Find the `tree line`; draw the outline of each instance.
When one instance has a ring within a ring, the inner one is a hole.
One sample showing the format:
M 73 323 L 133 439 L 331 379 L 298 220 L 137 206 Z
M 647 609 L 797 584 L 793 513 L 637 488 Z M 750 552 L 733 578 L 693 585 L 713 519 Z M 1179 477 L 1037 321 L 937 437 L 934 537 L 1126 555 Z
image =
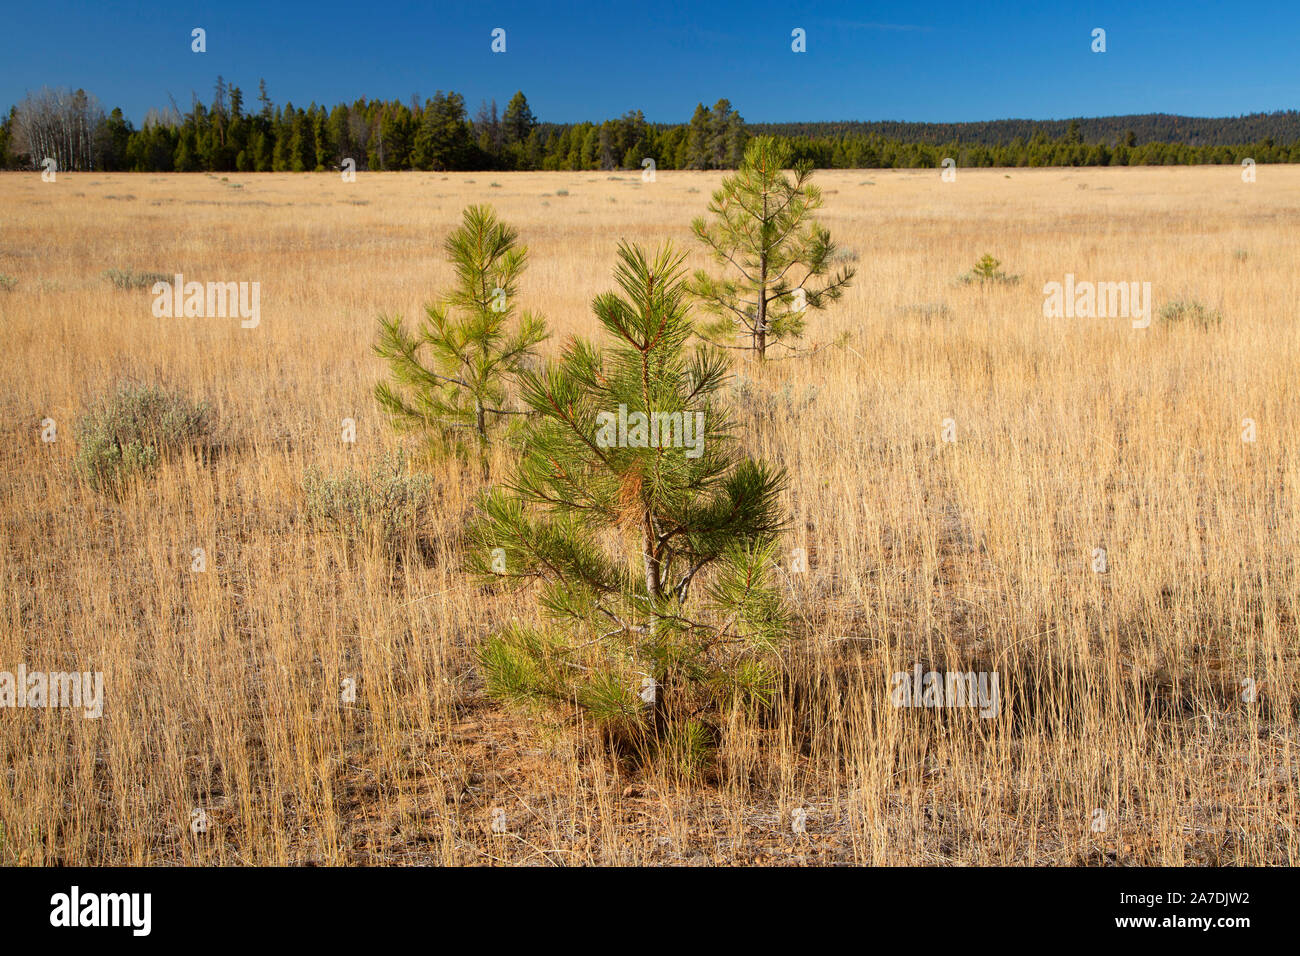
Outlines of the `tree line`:
M 342 168 L 350 159 L 357 170 L 590 170 L 641 169 L 651 159 L 657 169 L 736 169 L 753 134 L 769 134 L 789 146 L 794 160 L 820 168 L 934 168 L 950 157 L 961 167 L 1236 164 L 1249 157 L 1259 163 L 1300 161 L 1300 113 L 1257 114 L 1236 119 L 1208 120 L 1158 116 L 1039 122 L 1011 120 L 964 124 L 827 123 L 747 124 L 728 99 L 697 107 L 688 124 L 650 123 L 639 109 L 602 122 L 552 123 L 538 120 L 521 90 L 500 110 L 496 102 L 484 102 L 471 118 L 463 95 L 452 91 L 406 102 L 362 99 L 333 107 L 276 105 L 261 80 L 255 102 L 247 103 L 243 89 L 218 77 L 210 104 L 195 96 L 185 113 L 175 104 L 150 111 L 138 129 L 116 108 L 106 114 L 95 97 L 82 90 L 41 90 L 12 107 L 0 122 L 0 169 L 34 169 L 52 157 L 59 169 L 158 172 L 322 171 Z M 1231 132 L 1258 134 L 1252 140 L 1226 141 Z

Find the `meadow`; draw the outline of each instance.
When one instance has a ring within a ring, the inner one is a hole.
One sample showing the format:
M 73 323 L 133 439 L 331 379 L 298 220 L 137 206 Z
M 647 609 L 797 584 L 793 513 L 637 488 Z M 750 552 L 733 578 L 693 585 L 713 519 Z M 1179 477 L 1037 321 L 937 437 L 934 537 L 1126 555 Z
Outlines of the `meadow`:
M 104 715 L 0 708 L 0 864 L 746 864 L 1293 865 L 1300 862 L 1297 519 L 1300 166 L 1268 166 L 1247 184 L 1236 167 L 961 170 L 950 184 L 935 170 L 820 171 L 825 223 L 858 274 L 842 301 L 809 317 L 808 355 L 759 365 L 737 354 L 732 388 L 744 446 L 790 470 L 787 592 L 796 622 L 776 703 L 725 725 L 717 763 L 702 780 L 616 762 L 582 723 L 524 715 L 486 697 L 474 650 L 496 626 L 536 614 L 527 596 L 486 591 L 462 574 L 463 530 L 483 481 L 469 465 L 424 457 L 389 426 L 371 394 L 385 367 L 370 350 L 380 312 L 414 317 L 451 279 L 440 243 L 469 203 L 490 202 L 530 249 L 521 304 L 547 317 L 552 357 L 571 334 L 595 335 L 590 299 L 609 288 L 617 240 L 680 243 L 695 267 L 709 264 L 688 233 L 722 174 L 697 172 L 432 173 L 282 174 L 0 174 L 0 425 L 0 669 L 103 671 Z M 75 468 L 79 416 L 123 381 L 160 385 L 210 405 L 216 436 L 207 452 L 171 458 L 116 497 L 92 488 Z M 311 517 L 311 476 L 367 476 L 397 460 L 427 480 L 429 499 L 396 538 L 343 532 Z M 120 288 L 103 274 L 109 269 L 261 284 L 260 323 L 244 329 L 238 318 L 155 318 L 149 288 Z M 1000 714 L 892 706 L 889 675 L 921 665 L 1000 674 Z M 1044 318 L 1043 285 L 1065 278 L 1151 283 L 1155 316 L 1147 329 L 1120 318 Z M 958 278 L 987 252 L 1019 283 L 963 283 Z M 1178 321 L 1168 305 L 1195 302 L 1212 321 Z

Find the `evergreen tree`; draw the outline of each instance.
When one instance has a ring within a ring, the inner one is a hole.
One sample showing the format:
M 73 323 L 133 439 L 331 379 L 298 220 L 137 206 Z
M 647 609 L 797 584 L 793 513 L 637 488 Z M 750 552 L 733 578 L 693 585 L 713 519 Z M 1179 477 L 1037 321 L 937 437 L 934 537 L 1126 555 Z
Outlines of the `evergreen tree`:
M 309 123 L 308 114 L 299 109 L 293 116 L 289 130 L 287 159 L 290 170 L 296 172 L 313 171 L 316 165 L 315 146 L 315 139 Z
M 349 109 L 342 104 L 338 104 L 330 111 L 327 122 L 328 138 L 333 150 L 322 157 L 322 161 L 328 162 L 332 168 L 340 168 L 345 158 L 351 158 L 360 165 L 363 144 L 356 144 L 352 138 Z
M 686 139 L 684 168 L 693 169 L 709 169 L 709 145 L 710 111 L 700 102 L 696 108 L 689 125 L 689 131 Z
M 607 122 L 602 124 L 599 130 L 598 145 L 599 168 L 603 170 L 613 169 L 615 165 L 614 158 L 615 147 L 613 142 L 614 134 L 611 123 Z
M 498 112 L 497 102 L 493 99 L 489 108 L 487 102 L 482 102 L 474 122 L 474 130 L 477 136 L 477 144 L 481 153 L 495 165 L 500 164 L 505 144 L 504 131 Z
M 381 163 L 377 168 L 389 170 L 399 170 L 411 167 L 417 132 L 411 112 L 404 104 L 394 101 L 383 106 L 378 128 Z
M 583 169 L 593 169 L 598 168 L 598 164 L 600 133 L 600 128 L 592 124 L 585 124 L 586 130 L 583 141 L 578 168 Z
M 260 116 L 268 125 L 271 121 L 273 112 L 273 106 L 267 89 L 266 80 L 263 78 L 259 80 L 259 90 L 258 101 L 261 105 Z
M 707 157 L 710 168 L 735 169 L 742 163 L 745 149 L 746 137 L 743 118 L 733 109 L 729 100 L 723 98 L 716 103 L 709 117 Z
M 503 124 L 507 144 L 523 143 L 537 123 L 536 119 L 522 91 L 517 91 L 507 105 L 503 119 Z
M 8 113 L 0 123 L 0 169 L 12 169 L 17 167 L 18 159 L 12 152 L 10 148 L 14 124 L 17 112 L 15 107 L 11 107 Z
M 328 117 L 323 107 L 313 107 L 309 112 L 309 122 L 311 133 L 310 153 L 313 163 L 312 169 L 318 172 L 325 171 L 326 165 L 330 160 L 336 149 L 331 137 L 328 125 Z
M 527 249 L 517 244 L 517 231 L 499 221 L 490 206 L 471 206 L 464 211 L 462 225 L 447 238 L 444 248 L 457 276 L 455 286 L 439 302 L 425 306 L 426 318 L 416 333 L 406 331 L 401 316 L 381 316 L 375 352 L 389 362 L 391 381 L 378 384 L 374 394 L 398 427 L 426 431 L 450 444 L 458 444 L 456 435 L 471 434 L 476 443 L 485 479 L 488 475 L 488 450 L 502 420 L 523 412 L 507 409 L 507 376 L 520 370 L 536 345 L 547 337 L 543 320 L 531 312 L 522 313 L 517 323 L 513 322 L 519 279 L 526 266 Z
M 522 399 L 534 414 L 527 420 L 524 452 L 506 485 L 485 494 L 472 534 L 471 571 L 520 584 L 537 584 L 547 622 L 541 626 L 513 624 L 491 637 L 480 654 L 490 693 L 509 702 L 576 706 L 602 725 L 649 752 L 664 745 L 692 764 L 702 757 L 710 733 L 693 716 L 772 689 L 772 656 L 784 634 L 784 610 L 773 577 L 777 538 L 783 524 L 778 499 L 785 482 L 784 471 L 741 457 L 720 393 L 729 371 L 725 353 L 705 344 L 687 349 L 692 327 L 680 256 L 666 246 L 650 261 L 641 249 L 622 244 L 616 278 L 623 294 L 607 293 L 594 300 L 593 311 L 614 343 L 606 354 L 587 341 L 573 340 L 559 362 L 520 375 Z
M 102 170 L 115 171 L 127 168 L 127 152 L 130 140 L 134 132 L 129 121 L 125 119 L 120 108 L 114 108 L 108 118 L 100 123 L 95 135 L 95 167 Z M 0 168 L 3 168 L 3 147 L 0 145 Z
M 273 151 L 272 170 L 278 172 L 290 171 L 292 167 L 292 156 L 290 150 L 290 132 L 293 113 L 292 104 L 287 104 L 283 115 L 278 110 L 272 133 Z
M 705 338 L 730 340 L 738 333 L 761 360 L 770 346 L 787 344 L 802 335 L 805 309 L 822 309 L 842 295 L 856 272 L 849 266 L 829 275 L 835 250 L 829 232 L 809 217 L 824 203 L 819 188 L 811 183 L 812 167 L 807 161 L 796 164 L 792 179 L 785 172 L 790 160 L 790 147 L 769 136 L 751 140 L 738 173 L 723 180 L 709 207 L 713 222 L 698 217 L 691 226 L 697 238 L 708 247 L 719 264 L 730 264 L 739 275 L 715 280 L 701 269 L 691 287 L 705 311 L 719 318 L 699 330 Z
M 259 131 L 254 134 L 251 144 L 251 150 L 253 155 L 254 171 L 271 171 L 274 167 L 273 141 L 270 134 Z
M 201 166 L 197 156 L 196 135 L 193 129 L 187 126 L 181 131 L 175 154 L 175 171 L 180 172 L 192 172 L 201 170 Z
M 527 139 L 522 146 L 521 155 L 515 164 L 515 168 L 523 170 L 533 170 L 542 168 L 546 158 L 547 142 L 547 137 L 542 134 L 539 127 L 535 127 L 530 133 Z
M 472 164 L 473 139 L 471 127 L 466 115 L 463 96 L 454 92 L 448 94 L 438 91 L 432 99 L 426 102 L 415 139 L 413 161 L 417 168 L 437 170 L 453 170 L 469 168 Z

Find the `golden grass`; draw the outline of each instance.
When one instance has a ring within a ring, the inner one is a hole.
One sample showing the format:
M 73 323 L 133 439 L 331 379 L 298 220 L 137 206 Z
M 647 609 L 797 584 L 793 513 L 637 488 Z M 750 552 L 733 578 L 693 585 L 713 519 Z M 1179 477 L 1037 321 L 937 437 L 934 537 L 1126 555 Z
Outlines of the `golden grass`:
M 785 693 L 771 715 L 729 724 L 716 774 L 696 784 L 612 764 L 581 727 L 528 720 L 485 699 L 472 654 L 485 633 L 531 606 L 476 590 L 459 572 L 459 534 L 477 488 L 472 471 L 435 463 L 440 513 L 426 552 L 397 560 L 303 522 L 303 471 L 363 469 L 398 446 L 370 394 L 384 370 L 369 349 L 379 311 L 414 314 L 449 278 L 439 245 L 466 203 L 490 201 L 531 249 L 522 303 L 545 313 L 556 335 L 595 334 L 589 299 L 609 287 L 616 240 L 685 242 L 719 175 L 662 171 L 651 185 L 634 173 L 468 174 L 251 175 L 0 175 L 0 270 L 19 282 L 0 294 L 0 669 L 103 670 L 108 704 L 100 721 L 65 711 L 0 710 L 0 864 L 448 863 L 1297 864 L 1297 493 L 1297 244 L 1300 168 L 1268 166 L 1247 186 L 1233 168 L 962 171 L 952 185 L 932 171 L 824 171 L 825 222 L 860 270 L 841 304 L 809 321 L 813 343 L 849 333 L 848 346 L 743 372 L 750 383 L 742 417 L 750 450 L 791 470 L 789 549 L 805 548 L 809 571 L 788 578 L 798 623 Z M 74 421 L 90 401 L 124 378 L 163 383 L 214 405 L 221 453 L 172 460 L 118 501 L 90 491 L 73 473 Z M 1191 297 L 1224 314 L 1220 329 L 1132 329 L 1125 319 L 1042 319 L 1042 284 L 1071 272 L 1081 279 L 1151 281 L 1156 304 Z M 154 319 L 148 290 L 119 291 L 100 276 L 111 267 L 262 284 L 261 326 L 245 331 L 235 319 Z M 890 706 L 887 676 L 916 662 L 1000 671 L 1004 701 L 999 719 Z M 984 289 L 955 282 L 987 250 L 1023 282 Z M 356 446 L 340 442 L 341 419 L 357 420 Z M 357 680 L 358 702 L 340 703 L 340 680 Z M 189 571 L 194 547 L 208 550 L 207 573 Z M 506 810 L 508 834 L 491 833 L 492 808 Z M 807 834 L 791 833 L 793 809 L 807 809 Z M 56 421 L 58 442 L 42 444 L 39 422 Z M 1096 547 L 1108 549 L 1109 573 L 1092 572 Z M 1258 681 L 1257 702 L 1241 701 L 1242 678 Z M 956 444 L 939 440 L 946 418 L 957 423 Z M 1243 418 L 1257 422 L 1256 442 L 1242 442 Z M 190 828 L 195 809 L 208 814 L 207 833 Z

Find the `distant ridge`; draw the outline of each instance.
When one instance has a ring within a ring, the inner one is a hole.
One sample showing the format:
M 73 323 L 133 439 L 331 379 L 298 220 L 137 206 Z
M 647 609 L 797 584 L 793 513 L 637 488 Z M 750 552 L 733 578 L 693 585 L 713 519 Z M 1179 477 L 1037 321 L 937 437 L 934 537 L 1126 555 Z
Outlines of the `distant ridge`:
M 1026 141 L 1041 131 L 1051 140 L 1063 136 L 1076 121 L 1084 143 L 1120 143 L 1132 130 L 1139 145 L 1153 142 L 1178 143 L 1194 146 L 1223 146 L 1259 142 L 1270 138 L 1278 145 L 1300 142 L 1300 109 L 1266 113 L 1253 113 L 1235 117 L 1207 118 L 1158 113 L 1052 120 L 1007 119 L 952 123 L 928 123 L 897 121 L 854 121 L 746 123 L 748 131 L 794 137 L 878 136 L 910 143 L 942 144 L 956 142 L 993 146 L 1009 145 L 1018 137 Z

